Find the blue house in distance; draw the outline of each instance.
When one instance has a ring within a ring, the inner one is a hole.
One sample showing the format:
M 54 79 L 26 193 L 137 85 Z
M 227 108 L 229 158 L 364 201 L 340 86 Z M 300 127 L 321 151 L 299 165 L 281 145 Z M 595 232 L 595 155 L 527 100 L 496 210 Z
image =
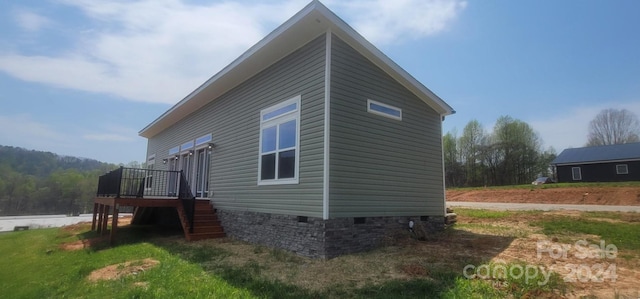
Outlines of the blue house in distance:
M 640 143 L 622 144 L 565 149 L 551 163 L 555 170 L 556 176 L 558 182 L 604 182 L 627 181 L 640 181 Z

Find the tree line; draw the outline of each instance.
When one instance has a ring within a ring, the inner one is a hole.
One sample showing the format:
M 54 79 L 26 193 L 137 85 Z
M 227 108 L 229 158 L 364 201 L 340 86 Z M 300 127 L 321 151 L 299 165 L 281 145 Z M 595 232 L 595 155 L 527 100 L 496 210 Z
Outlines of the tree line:
M 0 145 L 0 215 L 66 214 L 91 213 L 93 206 L 93 200 L 97 189 L 98 177 L 108 171 L 114 169 L 117 165 L 100 162 L 96 160 L 65 156 L 60 156 L 53 153 Z
M 461 136 L 457 137 L 457 132 L 447 132 L 443 137 L 443 144 L 446 187 L 496 186 L 503 185 L 528 184 L 538 176 L 550 176 L 549 164 L 556 156 L 554 148 L 542 149 L 542 140 L 529 124 L 509 116 L 501 116 L 497 121 L 491 132 L 487 132 L 477 120 L 472 120 L 464 127 Z

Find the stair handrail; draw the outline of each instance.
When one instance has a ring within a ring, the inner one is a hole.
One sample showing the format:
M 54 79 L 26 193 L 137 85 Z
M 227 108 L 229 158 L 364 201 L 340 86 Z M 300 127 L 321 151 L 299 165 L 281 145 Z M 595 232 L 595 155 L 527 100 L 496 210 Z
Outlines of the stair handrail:
M 182 202 L 185 213 L 189 222 L 189 232 L 193 234 L 194 228 L 195 209 L 196 203 L 196 198 L 193 194 L 190 186 L 184 175 L 184 173 L 181 169 L 180 173 L 180 177 L 179 194 L 178 198 Z

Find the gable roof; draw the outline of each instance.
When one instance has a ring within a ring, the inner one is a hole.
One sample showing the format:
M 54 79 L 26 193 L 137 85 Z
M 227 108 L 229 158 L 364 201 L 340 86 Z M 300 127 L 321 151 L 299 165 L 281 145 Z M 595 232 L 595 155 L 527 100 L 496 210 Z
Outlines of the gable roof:
M 636 160 L 640 160 L 640 143 L 628 143 L 627 144 L 623 144 L 575 148 L 565 149 L 552 161 L 552 165 L 567 164 L 591 163 Z
M 222 95 L 312 40 L 322 34 L 329 31 L 339 37 L 405 87 L 441 115 L 449 115 L 456 112 L 450 106 L 395 63 L 353 29 L 345 22 L 317 0 L 314 0 L 304 8 L 231 63 L 200 86 L 140 131 L 139 136 L 150 138 Z

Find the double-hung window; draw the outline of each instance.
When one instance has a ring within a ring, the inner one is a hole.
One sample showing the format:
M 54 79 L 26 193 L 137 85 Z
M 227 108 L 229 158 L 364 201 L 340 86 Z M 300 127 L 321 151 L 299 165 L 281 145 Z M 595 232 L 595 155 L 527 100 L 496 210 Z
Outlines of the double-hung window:
M 260 139 L 258 185 L 277 184 L 293 184 L 298 183 L 299 153 L 300 107 L 300 95 L 284 102 L 262 110 L 260 114 Z

